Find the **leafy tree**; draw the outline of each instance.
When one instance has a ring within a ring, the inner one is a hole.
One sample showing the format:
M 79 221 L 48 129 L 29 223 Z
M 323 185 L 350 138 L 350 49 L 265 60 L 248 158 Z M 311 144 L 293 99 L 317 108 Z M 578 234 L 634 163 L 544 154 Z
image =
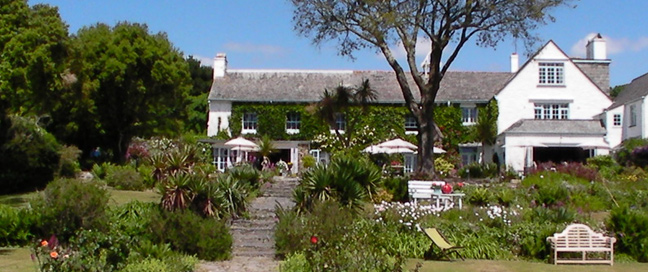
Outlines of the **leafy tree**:
M 295 8 L 293 19 L 296 31 L 302 35 L 312 37 L 313 42 L 318 45 L 330 40 L 336 41 L 339 45 L 339 54 L 351 57 L 354 51 L 365 48 L 374 49 L 382 53 L 390 66 L 394 71 L 408 108 L 417 119 L 419 128 L 418 135 L 419 142 L 418 165 L 417 172 L 434 175 L 434 155 L 433 151 L 435 130 L 433 113 L 436 97 L 443 77 L 466 43 L 474 36 L 479 46 L 494 46 L 508 35 L 523 39 L 529 48 L 537 38 L 531 32 L 539 25 L 554 19 L 547 13 L 550 9 L 561 5 L 570 0 L 539 0 L 529 1 L 507 0 L 483 0 L 479 1 L 439 0 L 416 1 L 412 0 L 387 1 L 369 0 L 364 1 L 346 0 L 334 1 L 322 0 L 291 0 Z M 419 40 L 430 41 L 428 71 L 419 71 L 416 60 L 416 46 Z M 406 63 L 410 70 L 409 75 L 394 54 L 392 45 L 401 45 L 406 53 Z M 420 100 L 416 101 L 413 93 L 416 89 L 420 93 Z M 443 53 L 449 54 L 446 58 Z
M 189 70 L 193 86 L 189 94 L 190 103 L 188 108 L 188 112 L 186 128 L 203 135 L 206 131 L 208 108 L 207 99 L 211 88 L 213 68 L 209 66 L 203 66 L 199 60 L 190 55 L 187 61 L 189 66 Z
M 75 62 L 71 65 L 78 82 L 74 87 L 85 97 L 90 98 L 81 110 L 87 113 L 86 123 L 80 124 L 71 119 L 65 126 L 80 126 L 75 131 L 79 141 L 88 142 L 98 141 L 89 138 L 100 138 L 101 146 L 113 150 L 114 160 L 122 160 L 132 137 L 137 136 L 148 137 L 152 135 L 176 135 L 182 127 L 188 103 L 187 98 L 191 85 L 188 65 L 181 54 L 168 40 L 165 33 L 150 34 L 146 25 L 134 23 L 122 22 L 112 28 L 102 23 L 80 29 L 72 41 L 75 49 Z
M 0 9 L 0 70 L 0 114 L 0 118 L 9 112 L 22 115 L 29 114 L 43 114 L 56 107 L 64 83 L 67 54 L 68 33 L 67 27 L 60 17 L 57 8 L 39 4 L 30 8 L 24 0 L 3 0 Z
M 478 140 L 482 145 L 481 160 L 485 165 L 485 158 L 483 158 L 485 151 L 487 145 L 492 145 L 495 143 L 497 136 L 497 122 L 498 114 L 497 101 L 493 98 L 486 106 L 480 109 L 481 111 L 474 126 L 473 131 L 476 140 Z
M 625 88 L 628 85 L 626 84 L 624 85 L 618 85 L 613 87 L 610 91 L 610 95 L 612 98 L 616 98 Z
M 5 120 L 9 126 L 0 136 L 5 138 L 5 142 L 0 144 L 0 194 L 33 190 L 37 188 L 44 188 L 47 183 L 53 179 L 55 173 L 59 167 L 59 152 L 61 148 L 53 135 L 47 132 L 44 128 L 39 125 L 37 119 L 11 115 Z

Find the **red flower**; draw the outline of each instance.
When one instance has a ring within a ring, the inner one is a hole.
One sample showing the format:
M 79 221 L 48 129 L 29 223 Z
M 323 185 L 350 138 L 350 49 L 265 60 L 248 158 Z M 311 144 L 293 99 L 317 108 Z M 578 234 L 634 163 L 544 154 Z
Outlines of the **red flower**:
M 314 236 L 311 236 L 310 241 L 312 244 L 317 244 L 318 242 L 318 237 Z

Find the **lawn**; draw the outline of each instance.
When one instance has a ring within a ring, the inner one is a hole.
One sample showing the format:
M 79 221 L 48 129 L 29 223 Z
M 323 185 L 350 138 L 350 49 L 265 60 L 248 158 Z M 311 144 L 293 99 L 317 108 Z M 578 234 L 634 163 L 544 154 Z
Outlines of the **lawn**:
M 609 272 L 620 271 L 618 272 L 648 271 L 648 264 L 631 262 L 629 263 L 621 263 L 615 262 L 613 266 L 603 265 L 556 265 L 538 262 L 516 261 L 473 260 L 459 261 L 425 261 L 418 259 L 411 259 L 408 263 L 407 271 L 414 271 L 418 262 L 423 264 L 419 270 L 421 272 L 441 271 L 464 272 L 533 272 L 537 271 L 556 272 L 560 271 L 579 272 L 587 272 L 592 271 Z
M 160 195 L 153 191 L 134 191 L 118 190 L 110 188 L 107 190 L 111 193 L 111 198 L 109 205 L 119 206 L 127 203 L 131 201 L 137 200 L 143 202 L 160 202 Z M 37 196 L 38 192 L 32 192 L 28 193 L 19 194 L 11 195 L 0 195 L 0 204 L 4 204 L 9 205 L 15 207 L 26 207 L 31 199 Z
M 30 254 L 31 254 L 29 249 L 25 247 L 21 248 L 0 248 L 0 272 L 14 272 L 33 271 L 37 271 L 36 269 L 35 262 L 31 261 Z

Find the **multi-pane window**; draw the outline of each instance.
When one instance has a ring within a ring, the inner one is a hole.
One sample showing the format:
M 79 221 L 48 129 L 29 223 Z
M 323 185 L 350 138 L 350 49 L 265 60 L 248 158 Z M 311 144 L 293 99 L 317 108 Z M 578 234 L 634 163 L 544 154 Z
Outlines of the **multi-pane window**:
M 563 104 L 535 104 L 534 111 L 534 115 L 535 119 L 569 119 L 569 104 L 565 103 Z
M 621 114 L 614 114 L 613 117 L 613 126 L 621 126 L 622 124 Z
M 407 115 L 405 118 L 405 130 L 408 131 L 418 131 L 417 122 L 415 117 L 411 115 Z
M 564 63 L 539 63 L 539 84 L 544 85 L 564 85 Z
M 256 130 L 258 125 L 258 121 L 257 114 L 255 113 L 244 113 L 243 118 L 243 130 Z
M 341 113 L 337 113 L 336 116 L 336 125 L 335 129 L 341 131 L 347 130 L 346 129 L 346 120 L 345 115 Z
M 462 107 L 462 118 L 463 124 L 475 124 L 477 119 L 477 108 L 475 107 Z
M 630 105 L 630 126 L 636 126 L 637 124 L 637 118 L 636 109 L 636 105 Z
M 300 114 L 295 112 L 290 112 L 292 113 L 288 113 L 286 117 L 286 129 L 289 130 L 299 130 L 300 128 L 301 122 L 301 118 Z

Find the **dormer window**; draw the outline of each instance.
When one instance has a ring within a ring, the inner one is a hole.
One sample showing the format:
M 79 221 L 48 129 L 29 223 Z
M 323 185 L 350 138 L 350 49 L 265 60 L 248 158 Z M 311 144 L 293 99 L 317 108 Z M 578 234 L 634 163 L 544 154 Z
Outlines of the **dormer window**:
M 564 63 L 558 62 L 540 62 L 539 65 L 539 85 L 564 85 Z

